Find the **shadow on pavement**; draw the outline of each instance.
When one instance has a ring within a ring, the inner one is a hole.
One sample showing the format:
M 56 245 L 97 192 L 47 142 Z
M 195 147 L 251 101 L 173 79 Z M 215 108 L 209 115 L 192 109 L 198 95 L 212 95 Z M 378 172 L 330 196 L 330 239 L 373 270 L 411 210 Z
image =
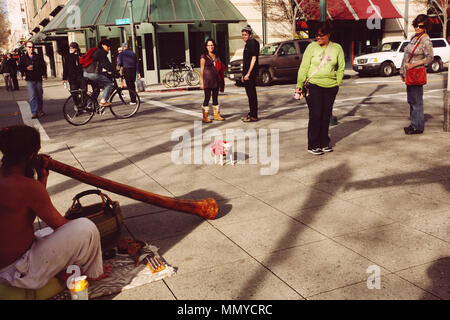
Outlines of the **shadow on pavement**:
M 275 265 L 281 265 L 288 259 L 288 255 L 286 254 L 280 258 L 280 256 L 274 257 L 273 258 L 269 252 L 267 259 L 264 259 L 264 268 L 254 274 L 244 283 L 238 295 L 241 299 L 251 299 L 256 293 L 259 287 L 255 283 L 264 284 L 264 279 L 268 273 L 266 268 L 273 270 Z M 338 174 L 342 177 L 337 183 L 337 187 L 343 187 L 347 181 L 351 178 L 351 171 L 347 164 L 341 164 L 333 168 L 324 171 L 319 175 L 317 176 L 316 183 L 321 183 L 325 178 L 335 176 Z M 322 203 L 320 207 L 316 207 L 299 214 L 297 217 L 292 218 L 304 225 L 304 228 L 310 228 L 309 226 L 315 219 L 322 209 L 330 200 L 327 200 Z M 292 237 L 292 233 L 297 230 L 297 226 L 294 226 L 291 231 L 287 231 L 285 236 L 279 239 L 273 239 L 275 249 L 276 248 L 291 248 L 297 246 L 292 240 L 298 237 L 298 233 Z M 315 197 L 315 193 L 314 184 L 313 184 L 307 197 L 304 203 L 307 204 Z M 301 210 L 302 206 L 298 208 Z M 297 292 L 300 296 L 302 294 Z M 284 282 L 281 278 L 280 280 Z
M 432 284 L 425 290 L 437 296 L 442 299 L 446 300 L 450 300 L 450 257 L 448 256 L 440 259 L 434 262 L 427 270 L 427 274 Z M 425 295 L 422 299 L 426 299 Z

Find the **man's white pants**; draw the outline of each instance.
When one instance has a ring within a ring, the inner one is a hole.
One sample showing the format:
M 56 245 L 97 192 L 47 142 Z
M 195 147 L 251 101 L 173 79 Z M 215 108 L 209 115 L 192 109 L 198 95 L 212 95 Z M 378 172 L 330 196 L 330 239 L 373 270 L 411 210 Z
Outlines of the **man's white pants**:
M 15 287 L 31 289 L 39 289 L 45 286 L 49 280 L 70 265 L 78 265 L 82 271 L 82 274 L 92 278 L 99 277 L 103 272 L 103 265 L 99 231 L 94 223 L 86 218 L 79 218 L 71 221 L 60 227 L 49 235 L 42 238 L 38 238 L 33 242 L 32 246 L 22 257 L 12 264 L 0 270 L 0 282 Z

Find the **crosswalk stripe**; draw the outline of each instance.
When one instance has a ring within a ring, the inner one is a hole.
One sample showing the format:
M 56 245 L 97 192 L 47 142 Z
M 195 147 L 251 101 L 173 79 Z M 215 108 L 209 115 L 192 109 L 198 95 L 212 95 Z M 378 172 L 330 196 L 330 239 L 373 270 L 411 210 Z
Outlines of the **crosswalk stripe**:
M 50 139 L 38 119 L 32 119 L 32 116 L 29 103 L 26 101 L 17 101 L 24 124 L 34 127 L 39 131 L 41 136 L 41 140 L 46 141 L 50 141 Z

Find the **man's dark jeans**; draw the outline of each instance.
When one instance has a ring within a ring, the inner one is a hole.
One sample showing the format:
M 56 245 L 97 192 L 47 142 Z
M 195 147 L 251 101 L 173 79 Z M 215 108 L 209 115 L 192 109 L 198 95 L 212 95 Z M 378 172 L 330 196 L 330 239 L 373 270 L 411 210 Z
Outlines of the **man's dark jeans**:
M 255 77 L 250 77 L 249 81 L 244 81 L 245 90 L 248 97 L 250 111 L 249 113 L 250 117 L 257 118 L 258 118 L 258 104 L 256 86 L 256 81 Z
M 134 93 L 135 91 L 136 93 L 136 88 L 135 84 L 136 80 L 136 68 L 123 68 L 123 75 L 128 89 L 133 90 L 133 93 L 131 91 L 130 94 L 131 102 L 136 102 L 136 96 Z
M 339 89 L 338 86 L 330 88 L 324 88 L 313 84 L 309 84 L 309 96 L 306 100 L 308 105 L 309 111 L 308 138 L 308 149 L 311 150 L 317 148 L 321 148 L 329 146 L 330 141 L 329 134 L 329 125 L 334 102 Z

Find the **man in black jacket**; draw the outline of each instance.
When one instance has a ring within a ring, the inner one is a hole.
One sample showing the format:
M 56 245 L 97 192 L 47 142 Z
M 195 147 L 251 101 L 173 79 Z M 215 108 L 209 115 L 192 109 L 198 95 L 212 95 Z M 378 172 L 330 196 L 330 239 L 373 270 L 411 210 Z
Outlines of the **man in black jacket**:
M 113 84 L 111 80 L 106 77 L 103 73 L 103 69 L 105 69 L 113 74 L 117 73 L 109 60 L 107 56 L 109 52 L 111 47 L 111 43 L 109 39 L 102 39 L 99 44 L 92 56 L 93 61 L 88 67 L 84 68 L 83 76 L 93 82 L 100 87 L 104 89 L 102 98 L 99 104 L 104 107 L 112 105 L 108 101 L 108 100 L 113 89 Z M 94 93 L 94 98 L 98 98 L 95 95 Z
M 33 120 L 46 114 L 43 111 L 43 95 L 42 78 L 47 78 L 47 70 L 45 62 L 41 55 L 34 52 L 34 45 L 32 41 L 28 41 L 26 44 L 27 53 L 20 58 L 19 69 L 23 75 L 25 73 L 25 78 L 27 85 L 30 106 Z
M 249 24 L 243 28 L 241 32 L 243 41 L 245 42 L 245 45 L 243 57 L 243 75 L 241 80 L 245 87 L 246 93 L 248 97 L 250 111 L 247 116 L 240 119 L 244 122 L 251 122 L 258 121 L 258 104 L 256 86 L 256 78 L 258 74 L 258 61 L 260 46 L 257 40 L 253 39 L 253 31 Z
M 19 87 L 17 77 L 17 73 L 18 69 L 16 61 L 9 52 L 7 55 L 7 60 L 5 61 L 6 73 L 9 73 L 12 81 L 13 86 L 13 90 L 19 90 Z

